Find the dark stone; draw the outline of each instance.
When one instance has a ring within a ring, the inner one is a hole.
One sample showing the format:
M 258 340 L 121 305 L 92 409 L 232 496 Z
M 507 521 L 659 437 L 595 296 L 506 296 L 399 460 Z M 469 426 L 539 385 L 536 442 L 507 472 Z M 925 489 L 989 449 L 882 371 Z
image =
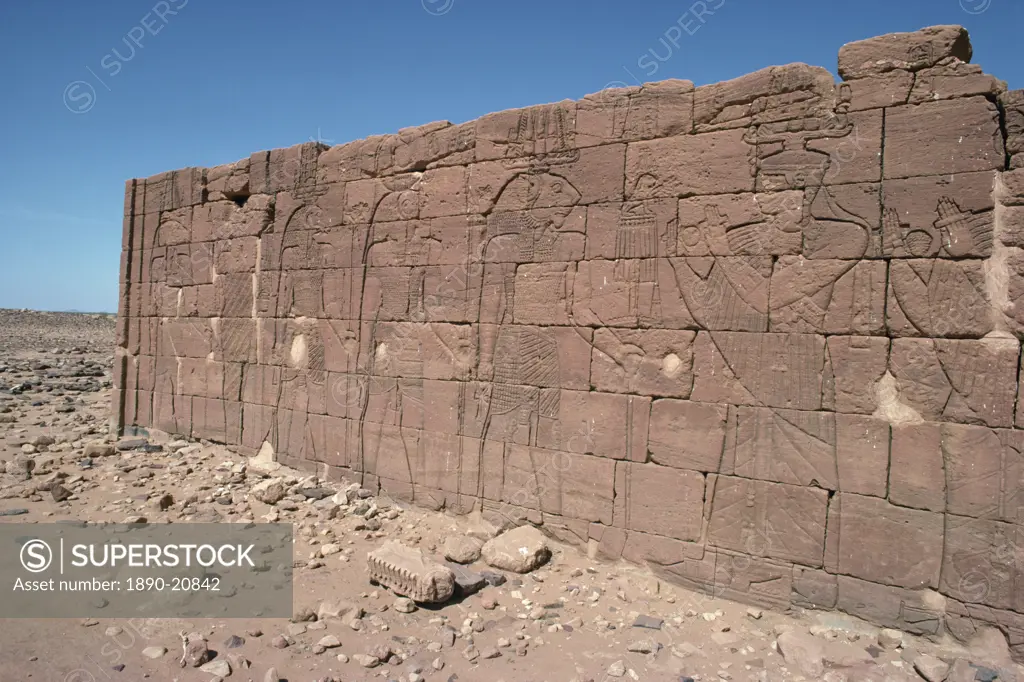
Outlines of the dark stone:
M 480 573 L 471 570 L 459 564 L 452 562 L 445 562 L 445 565 L 455 574 L 456 590 L 456 595 L 460 597 L 466 597 L 476 593 L 489 583 L 485 576 Z
M 308 499 L 312 499 L 319 500 L 324 499 L 333 495 L 334 491 L 324 488 L 312 488 L 308 489 L 303 489 L 298 492 Z
M 661 630 L 664 620 L 645 615 L 639 615 L 633 624 L 633 627 L 660 630 Z
M 239 648 L 245 644 L 245 639 L 237 635 L 233 635 L 226 640 L 225 645 L 227 648 L 232 649 Z
M 976 682 L 995 682 L 999 679 L 999 675 L 998 671 L 982 666 L 971 663 L 970 666 L 976 670 L 975 677 Z
M 23 508 L 12 508 L 14 509 L 0 510 L 0 516 L 14 516 L 28 514 L 28 510 Z
M 503 585 L 506 581 L 506 577 L 502 574 L 494 571 L 485 570 L 480 572 L 480 574 L 489 585 L 496 587 Z

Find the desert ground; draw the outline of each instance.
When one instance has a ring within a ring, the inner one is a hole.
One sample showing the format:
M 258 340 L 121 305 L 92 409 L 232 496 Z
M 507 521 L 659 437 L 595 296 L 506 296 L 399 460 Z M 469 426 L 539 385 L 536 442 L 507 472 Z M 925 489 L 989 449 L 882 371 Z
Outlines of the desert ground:
M 951 641 L 933 642 L 867 625 L 843 614 L 815 612 L 774 613 L 674 587 L 635 565 L 599 563 L 578 549 L 546 540 L 551 559 L 527 574 L 496 570 L 479 557 L 480 546 L 498 531 L 479 518 L 456 517 L 409 507 L 349 481 L 326 481 L 212 444 L 155 433 L 148 441 L 115 439 L 107 432 L 115 328 L 112 316 L 0 310 L 0 523 L 33 523 L 63 520 L 161 523 L 275 521 L 294 524 L 294 616 L 290 619 L 105 619 L 101 608 L 88 620 L 0 619 L 0 682 L 208 681 L 220 679 L 289 682 L 388 680 L 604 682 L 616 679 L 667 681 L 749 680 L 908 681 L 1024 680 L 1024 669 L 1011 664 L 1003 636 L 991 632 L 967 649 Z M 485 586 L 440 605 L 415 604 L 369 581 L 366 555 L 391 539 L 442 561 L 446 554 L 468 564 L 459 582 Z

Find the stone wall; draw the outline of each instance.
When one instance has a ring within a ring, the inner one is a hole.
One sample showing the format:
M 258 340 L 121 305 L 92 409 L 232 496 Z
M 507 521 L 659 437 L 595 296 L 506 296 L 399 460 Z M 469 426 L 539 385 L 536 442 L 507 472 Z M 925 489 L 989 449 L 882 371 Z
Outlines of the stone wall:
M 354 478 L 421 505 L 526 520 L 602 556 L 646 563 L 668 579 L 722 596 L 774 606 L 835 608 L 908 631 L 967 637 L 983 623 L 997 624 L 1024 655 L 1024 401 L 1017 400 L 1024 289 L 1024 95 L 969 64 L 970 40 L 960 27 L 940 27 L 848 44 L 839 53 L 840 84 L 825 69 L 794 63 L 701 88 L 681 79 L 601 92 L 583 99 L 493 114 L 465 124 L 436 123 L 330 148 L 312 143 L 260 153 L 228 166 L 185 169 L 127 183 L 115 406 L 118 428 L 151 427 L 268 452 L 289 464 Z

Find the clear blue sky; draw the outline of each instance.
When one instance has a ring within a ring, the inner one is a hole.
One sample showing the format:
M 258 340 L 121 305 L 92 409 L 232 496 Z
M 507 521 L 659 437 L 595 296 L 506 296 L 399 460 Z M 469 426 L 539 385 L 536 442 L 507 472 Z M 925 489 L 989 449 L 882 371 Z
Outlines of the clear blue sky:
M 727 79 L 771 65 L 801 61 L 835 70 L 837 50 L 844 42 L 936 24 L 963 24 L 972 33 L 974 61 L 1015 88 L 1024 87 L 1019 31 L 1024 22 L 1024 0 L 704 0 L 715 12 L 701 23 L 687 12 L 694 0 L 297 0 L 290 2 L 263 0 L 35 0 L 0 4 L 0 50 L 7 65 L 0 147 L 0 307 L 115 311 L 124 180 L 187 166 L 210 166 L 246 157 L 252 152 L 320 138 L 332 145 L 435 120 L 466 121 L 491 111 L 582 96 L 611 84 L 684 77 L 699 85 Z

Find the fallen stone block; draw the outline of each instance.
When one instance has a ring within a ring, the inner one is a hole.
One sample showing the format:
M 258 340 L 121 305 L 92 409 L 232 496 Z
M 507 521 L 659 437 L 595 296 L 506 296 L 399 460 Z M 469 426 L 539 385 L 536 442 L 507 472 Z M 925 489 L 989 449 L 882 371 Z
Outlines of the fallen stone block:
M 493 567 L 518 573 L 526 573 L 535 569 L 544 564 L 550 559 L 551 553 L 543 533 L 531 526 L 522 526 L 506 532 L 485 543 L 482 552 L 484 560 Z
M 450 569 L 425 557 L 422 550 L 411 549 L 392 540 L 368 555 L 367 562 L 371 581 L 383 585 L 398 594 L 423 603 L 441 603 L 447 601 L 453 595 L 455 588 L 455 576 Z

